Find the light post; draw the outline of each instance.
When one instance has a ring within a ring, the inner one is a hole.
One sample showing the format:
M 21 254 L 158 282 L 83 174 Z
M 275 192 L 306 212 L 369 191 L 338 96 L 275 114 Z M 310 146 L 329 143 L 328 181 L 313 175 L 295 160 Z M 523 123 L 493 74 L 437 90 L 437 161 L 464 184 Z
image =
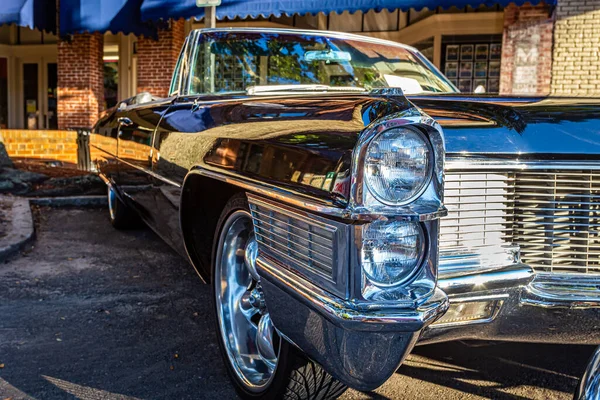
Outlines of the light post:
M 216 28 L 216 6 L 219 6 L 221 4 L 221 0 L 196 0 L 197 7 L 204 7 L 205 11 L 205 28 Z

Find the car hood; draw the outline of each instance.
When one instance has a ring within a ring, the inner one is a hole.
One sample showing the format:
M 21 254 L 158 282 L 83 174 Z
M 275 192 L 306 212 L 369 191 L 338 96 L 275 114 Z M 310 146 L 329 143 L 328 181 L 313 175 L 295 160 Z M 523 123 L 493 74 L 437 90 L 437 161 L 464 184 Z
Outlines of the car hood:
M 563 155 L 567 158 L 577 155 L 588 155 L 592 158 L 600 155 L 600 100 L 576 98 L 510 98 L 504 97 L 443 95 L 445 96 L 421 96 L 408 98 L 415 104 L 420 107 L 443 127 L 446 140 L 446 148 L 449 155 L 464 154 L 489 154 L 506 155 L 517 154 L 524 158 L 529 156 L 534 157 Z

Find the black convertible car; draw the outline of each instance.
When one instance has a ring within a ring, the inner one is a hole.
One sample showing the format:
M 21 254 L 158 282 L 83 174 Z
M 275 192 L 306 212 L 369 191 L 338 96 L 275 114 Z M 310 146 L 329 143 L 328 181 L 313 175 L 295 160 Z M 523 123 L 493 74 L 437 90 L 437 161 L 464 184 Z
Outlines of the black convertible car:
M 362 390 L 375 389 L 394 373 L 415 344 L 462 339 L 481 339 L 565 343 L 600 343 L 600 130 L 599 125 L 600 103 L 593 100 L 550 98 L 505 98 L 482 95 L 463 95 L 417 50 L 395 43 L 347 34 L 293 30 L 217 29 L 193 31 L 186 40 L 173 76 L 169 98 L 159 99 L 143 93 L 103 113 L 91 136 L 93 164 L 108 186 L 111 221 L 116 228 L 126 228 L 140 218 L 193 264 L 200 277 L 214 289 L 215 326 L 224 358 L 238 392 L 246 398 L 335 398 L 348 386 Z

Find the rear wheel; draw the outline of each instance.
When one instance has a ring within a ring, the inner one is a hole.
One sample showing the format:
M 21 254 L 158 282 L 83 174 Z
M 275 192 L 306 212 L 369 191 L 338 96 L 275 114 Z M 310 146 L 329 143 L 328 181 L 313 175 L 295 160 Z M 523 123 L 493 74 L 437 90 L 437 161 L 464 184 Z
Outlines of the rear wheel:
M 140 224 L 140 220 L 136 213 L 124 203 L 117 195 L 113 187 L 109 185 L 108 188 L 108 197 L 109 215 L 111 223 L 116 229 L 130 229 L 138 227 Z
M 305 355 L 280 337 L 273 325 L 264 298 L 259 275 L 257 274 L 255 264 L 258 248 L 254 233 L 252 220 L 245 196 L 241 194 L 231 198 L 222 213 L 218 224 L 213 253 L 213 285 L 218 337 L 221 350 L 229 373 L 238 393 L 245 399 L 334 399 L 343 393 L 346 387 L 332 377 L 317 364 L 308 359 Z

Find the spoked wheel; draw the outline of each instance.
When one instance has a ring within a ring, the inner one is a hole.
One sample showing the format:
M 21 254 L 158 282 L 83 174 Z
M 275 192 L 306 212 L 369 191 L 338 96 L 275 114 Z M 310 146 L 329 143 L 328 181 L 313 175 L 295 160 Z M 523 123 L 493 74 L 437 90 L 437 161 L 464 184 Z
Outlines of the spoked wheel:
M 220 346 L 229 372 L 239 394 L 244 398 L 301 399 L 329 399 L 338 397 L 345 390 L 345 386 L 338 382 L 317 365 L 279 336 L 271 320 L 265 300 L 259 276 L 256 270 L 256 259 L 258 252 L 258 245 L 254 235 L 252 219 L 249 212 L 245 196 L 235 195 L 228 203 L 220 218 L 213 254 L 213 275 L 215 308 Z
M 255 264 L 257 252 L 257 245 L 252 228 L 251 214 L 244 210 L 237 210 L 229 216 L 223 229 L 219 244 L 219 252 L 215 272 L 215 292 L 218 314 L 218 319 L 228 358 L 239 380 L 245 383 L 249 390 L 258 392 L 266 387 L 273 377 L 277 365 L 280 341 L 274 329 L 266 307 Z

